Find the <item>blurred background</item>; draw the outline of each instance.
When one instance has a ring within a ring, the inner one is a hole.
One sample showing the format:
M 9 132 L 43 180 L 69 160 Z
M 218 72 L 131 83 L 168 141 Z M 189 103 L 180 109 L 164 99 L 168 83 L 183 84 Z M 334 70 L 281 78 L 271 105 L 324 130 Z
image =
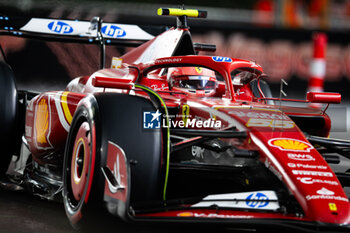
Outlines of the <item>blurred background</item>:
M 310 72 L 310 64 L 313 54 L 313 48 L 312 37 L 317 32 L 323 32 L 327 35 L 326 58 L 326 69 L 324 91 L 339 92 L 343 95 L 343 105 L 331 108 L 327 113 L 341 115 L 337 121 L 342 123 L 333 127 L 333 132 L 345 132 L 348 127 L 347 120 L 348 104 L 350 97 L 350 0 L 244 0 L 240 1 L 222 0 L 211 1 L 207 0 L 183 0 L 179 1 L 149 0 L 129 0 L 125 1 L 107 0 L 100 1 L 94 0 L 0 0 L 0 15 L 13 16 L 44 17 L 67 19 L 89 20 L 95 16 L 101 16 L 105 22 L 111 22 L 160 26 L 172 26 L 176 24 L 174 17 L 161 17 L 156 15 L 156 9 L 160 7 L 180 7 L 200 9 L 209 11 L 207 19 L 189 19 L 194 42 L 210 43 L 217 45 L 217 51 L 207 55 L 218 55 L 252 60 L 260 64 L 269 76 L 268 80 L 275 96 L 279 96 L 279 87 L 281 77 L 289 83 L 285 90 L 289 98 L 305 98 Z M 53 90 L 62 89 L 74 77 L 91 74 L 99 68 L 99 50 L 97 46 L 91 45 L 46 42 L 10 37 L 0 37 L 0 42 L 4 49 L 8 60 L 15 73 L 19 89 L 44 90 Z M 109 46 L 107 50 L 107 67 L 109 67 L 112 56 L 118 57 L 133 48 L 121 48 Z

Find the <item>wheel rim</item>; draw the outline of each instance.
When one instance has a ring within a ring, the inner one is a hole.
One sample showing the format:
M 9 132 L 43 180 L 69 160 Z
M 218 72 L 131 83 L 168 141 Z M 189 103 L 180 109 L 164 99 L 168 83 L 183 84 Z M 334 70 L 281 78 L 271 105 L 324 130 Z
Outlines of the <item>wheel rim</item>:
M 87 122 L 83 122 L 79 128 L 77 132 L 72 153 L 70 176 L 71 178 L 71 183 L 73 196 L 76 201 L 80 201 L 83 196 L 85 190 L 87 186 L 88 169 L 90 162 L 90 154 L 91 152 L 90 147 L 91 143 L 90 132 L 90 127 Z

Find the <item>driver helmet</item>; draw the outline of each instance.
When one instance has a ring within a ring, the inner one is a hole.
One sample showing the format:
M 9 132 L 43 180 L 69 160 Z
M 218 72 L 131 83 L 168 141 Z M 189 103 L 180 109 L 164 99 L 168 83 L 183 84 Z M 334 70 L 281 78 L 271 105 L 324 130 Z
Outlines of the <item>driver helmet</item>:
M 169 68 L 168 73 L 168 78 L 169 86 L 175 91 L 181 91 L 185 92 L 189 95 L 203 97 L 209 97 L 215 95 L 215 91 L 217 86 L 217 80 L 215 74 L 215 72 L 209 69 L 204 68 L 200 67 L 176 67 L 172 68 Z
M 233 85 L 244 85 L 248 83 L 252 80 L 258 77 L 257 76 L 257 75 L 249 71 L 245 71 L 237 70 L 233 72 L 232 77 L 232 81 Z

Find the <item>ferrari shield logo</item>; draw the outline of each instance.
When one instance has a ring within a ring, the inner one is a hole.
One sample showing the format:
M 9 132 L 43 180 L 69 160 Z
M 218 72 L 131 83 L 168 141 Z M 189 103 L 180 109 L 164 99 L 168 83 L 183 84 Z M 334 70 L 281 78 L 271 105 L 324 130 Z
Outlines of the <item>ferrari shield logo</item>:
M 195 69 L 197 72 L 197 73 L 201 74 L 203 69 L 202 67 L 195 67 Z
M 189 105 L 185 104 L 187 105 L 183 105 L 182 110 L 182 118 L 185 124 L 186 124 L 189 116 L 190 109 Z
M 335 203 L 329 203 L 329 207 L 330 211 L 337 211 L 337 207 Z

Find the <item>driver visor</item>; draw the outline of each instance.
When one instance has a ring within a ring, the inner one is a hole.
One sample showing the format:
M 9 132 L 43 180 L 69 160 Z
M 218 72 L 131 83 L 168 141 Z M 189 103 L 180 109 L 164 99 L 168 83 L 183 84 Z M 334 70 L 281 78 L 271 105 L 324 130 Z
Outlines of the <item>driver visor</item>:
M 206 76 L 184 76 L 180 77 L 176 77 L 176 78 L 174 81 L 174 86 L 176 86 L 180 88 L 192 89 L 201 90 L 211 90 L 216 88 L 216 79 L 212 77 Z

